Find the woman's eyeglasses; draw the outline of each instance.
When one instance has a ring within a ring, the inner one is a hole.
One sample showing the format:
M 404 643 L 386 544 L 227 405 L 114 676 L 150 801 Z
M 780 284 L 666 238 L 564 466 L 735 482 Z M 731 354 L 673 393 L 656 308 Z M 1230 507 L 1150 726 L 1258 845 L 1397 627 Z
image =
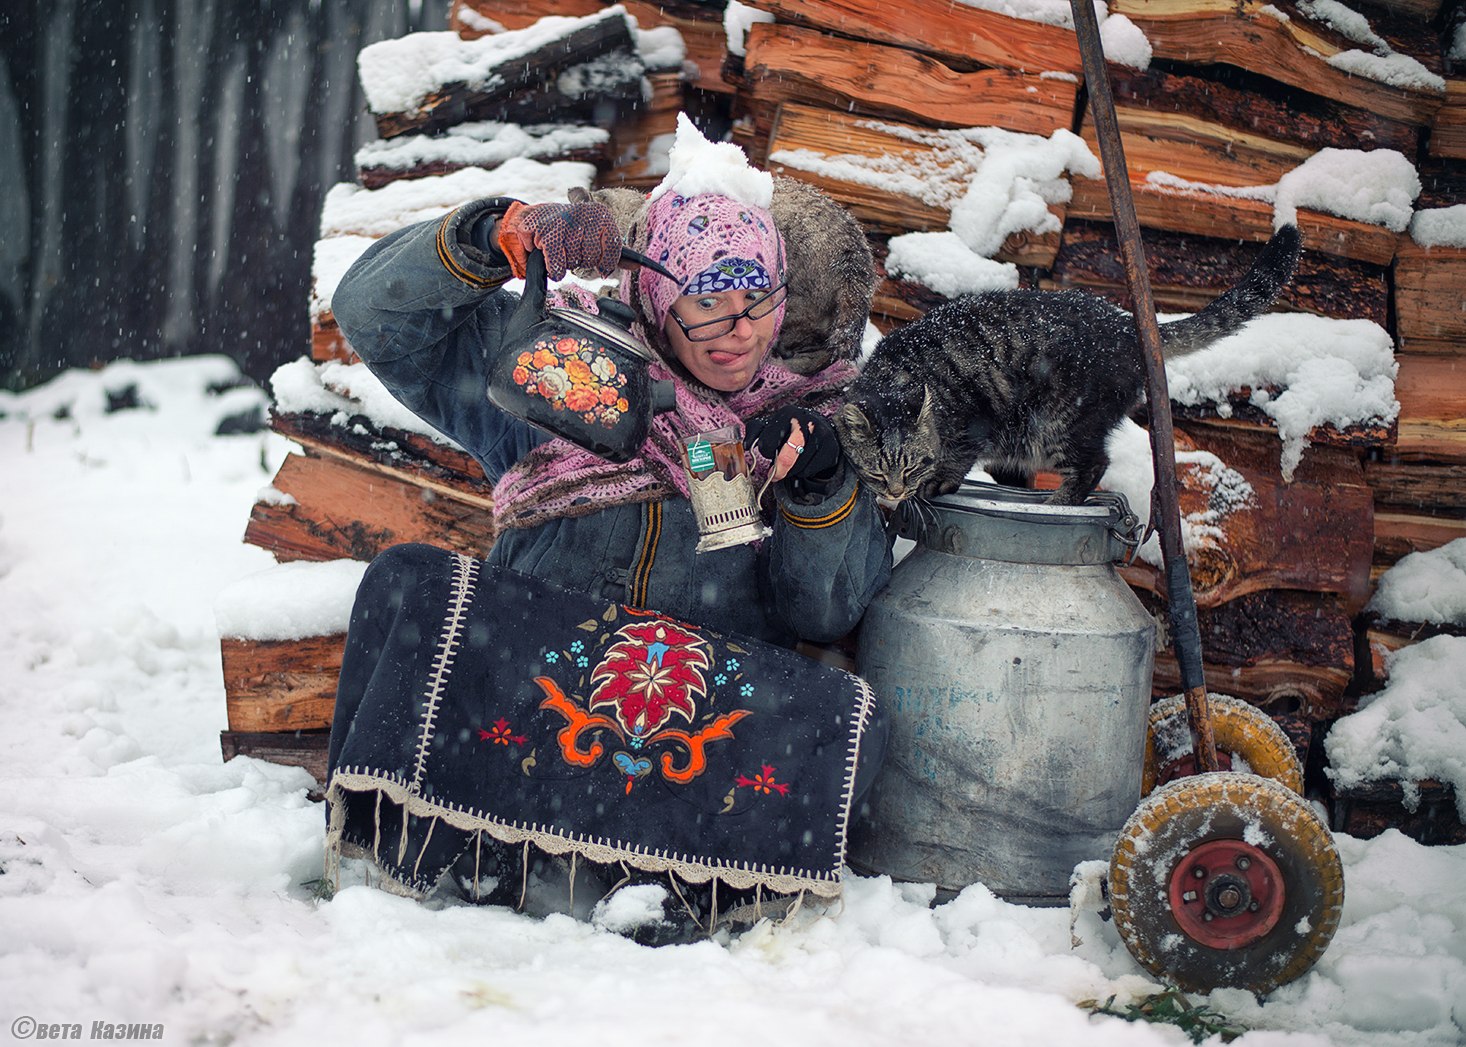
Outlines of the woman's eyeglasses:
M 695 342 L 714 340 L 730 334 L 739 320 L 746 317 L 752 320 L 761 319 L 775 310 L 785 299 L 787 292 L 787 280 L 769 290 L 764 296 L 740 311 L 693 324 L 685 323 L 674 308 L 668 311 L 688 340 Z

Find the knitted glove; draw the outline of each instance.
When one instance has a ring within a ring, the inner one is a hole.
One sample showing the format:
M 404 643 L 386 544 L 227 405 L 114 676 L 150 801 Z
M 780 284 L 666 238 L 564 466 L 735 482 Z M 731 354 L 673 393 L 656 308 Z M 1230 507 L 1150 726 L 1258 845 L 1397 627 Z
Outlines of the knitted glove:
M 615 271 L 620 260 L 622 245 L 621 235 L 611 210 L 599 203 L 548 203 L 528 205 L 515 201 L 498 221 L 497 244 L 516 278 L 524 278 L 526 260 L 530 251 L 537 247 L 544 253 L 547 275 L 550 280 L 561 280 L 569 269 L 588 268 L 608 277 Z
M 834 491 L 842 480 L 842 447 L 835 429 L 823 415 L 804 407 L 787 406 L 748 421 L 746 425 L 747 441 L 765 457 L 775 462 L 791 441 L 791 421 L 796 421 L 803 436 L 803 443 L 783 479 L 791 482 L 796 491 L 824 496 Z

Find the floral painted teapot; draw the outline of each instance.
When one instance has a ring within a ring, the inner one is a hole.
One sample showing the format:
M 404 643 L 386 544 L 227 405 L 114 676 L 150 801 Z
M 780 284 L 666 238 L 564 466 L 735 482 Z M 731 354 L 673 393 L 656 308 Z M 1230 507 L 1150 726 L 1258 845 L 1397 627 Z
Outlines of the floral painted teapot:
M 613 462 L 623 462 L 635 455 L 648 435 L 654 415 L 675 407 L 675 391 L 671 381 L 652 379 L 648 369 L 654 354 L 630 332 L 636 313 L 614 296 L 598 298 L 599 315 L 572 308 L 546 307 L 547 277 L 542 251 L 534 250 L 527 257 L 524 295 L 508 323 L 500 356 L 491 373 L 486 396 L 496 407 L 544 431 L 567 440 Z M 673 280 L 674 276 L 650 258 L 623 247 L 622 258 L 649 267 Z

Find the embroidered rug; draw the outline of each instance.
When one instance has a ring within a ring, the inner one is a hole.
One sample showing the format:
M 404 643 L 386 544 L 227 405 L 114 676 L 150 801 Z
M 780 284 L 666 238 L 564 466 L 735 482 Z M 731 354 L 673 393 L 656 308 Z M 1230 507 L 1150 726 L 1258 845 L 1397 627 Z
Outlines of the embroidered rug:
M 482 837 L 655 873 L 670 872 L 686 881 L 786 893 L 838 894 L 862 735 L 873 712 L 873 696 L 862 679 L 777 646 L 711 631 L 647 611 L 604 602 L 459 555 L 443 552 L 443 570 L 419 585 L 416 596 L 438 612 L 406 637 L 392 636 L 353 716 L 329 782 L 328 872 L 335 873 L 341 854 L 369 856 L 402 892 L 421 896 Z

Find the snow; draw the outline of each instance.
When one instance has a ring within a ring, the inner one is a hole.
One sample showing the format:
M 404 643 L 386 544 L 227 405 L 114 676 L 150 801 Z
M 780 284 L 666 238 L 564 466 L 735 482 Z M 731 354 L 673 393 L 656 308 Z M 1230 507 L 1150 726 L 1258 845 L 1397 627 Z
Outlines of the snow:
M 746 56 L 746 40 L 748 31 L 754 23 L 774 23 L 775 16 L 735 0 L 728 0 L 724 13 L 723 23 L 727 49 L 730 54 L 741 57 Z
M 465 40 L 453 32 L 420 32 L 368 45 L 358 55 L 358 73 L 370 109 L 376 113 L 409 112 L 416 110 L 428 97 L 448 84 L 466 84 L 470 89 L 485 90 L 503 80 L 498 71 L 578 31 L 611 19 L 626 21 L 625 8 L 618 4 L 586 17 L 545 16 L 527 28 Z
M 1229 414 L 1228 393 L 1250 386 L 1252 404 L 1273 420 L 1283 445 L 1281 458 L 1282 476 L 1290 480 L 1307 446 L 1307 434 L 1313 427 L 1328 424 L 1340 429 L 1352 425 L 1387 424 L 1397 418 L 1400 406 L 1394 396 L 1394 377 L 1398 369 L 1393 356 L 1393 341 L 1386 330 L 1371 321 L 1338 319 L 1299 313 L 1270 313 L 1254 319 L 1241 330 L 1200 351 L 1167 363 L 1168 388 L 1173 401 L 1186 405 L 1211 404 L 1223 415 Z M 1163 314 L 1162 322 L 1176 317 Z
M 1394 621 L 1423 622 L 1466 626 L 1466 538 L 1460 538 L 1435 549 L 1410 553 L 1398 561 L 1381 576 L 1367 609 Z
M 1276 184 L 1249 186 L 1229 186 L 1194 182 L 1163 171 L 1147 172 L 1146 181 L 1155 187 L 1183 192 L 1201 192 L 1243 199 L 1261 200 L 1274 203 L 1273 225 L 1296 224 L 1298 207 L 1313 209 L 1360 222 L 1381 225 L 1395 232 L 1404 231 L 1411 219 L 1413 202 L 1421 192 L 1421 183 L 1414 165 L 1395 149 L 1362 150 L 1323 149 L 1283 175 Z
M 387 427 L 427 436 L 446 446 L 454 447 L 458 445 L 429 425 L 403 405 L 388 391 L 363 363 L 348 364 L 338 361 L 317 363 L 303 357 L 281 366 L 272 375 L 270 380 L 276 410 L 282 413 L 310 413 L 331 415 L 333 424 L 345 426 L 357 415 L 369 418 L 378 428 Z
M 948 231 L 935 233 L 910 233 L 891 237 L 885 268 L 890 275 L 918 282 L 948 297 L 964 293 L 1012 289 L 1018 287 L 1019 277 L 1016 265 L 986 258 L 970 249 L 955 232 Z
M 729 142 L 713 143 L 706 139 L 684 112 L 678 112 L 676 137 L 668 156 L 669 168 L 664 178 L 648 195 L 654 201 L 669 191 L 687 197 L 711 193 L 720 194 L 749 205 L 767 209 L 772 203 L 773 177 L 768 172 L 752 168 L 741 148 Z
M 934 207 L 951 209 L 950 228 L 971 251 L 990 258 L 1012 232 L 1041 233 L 1058 231 L 1059 223 L 1048 205 L 1068 201 L 1073 195 L 1066 174 L 1099 177 L 1099 163 L 1080 137 L 1060 128 L 1047 138 L 993 127 L 976 127 L 953 130 L 926 130 L 874 121 L 861 121 L 860 125 L 929 147 L 930 154 L 918 162 L 910 155 L 869 156 L 821 153 L 811 150 L 775 150 L 768 159 L 773 163 L 915 199 Z
M 240 579 L 222 590 L 214 606 L 216 626 L 221 637 L 265 641 L 291 640 L 346 633 L 350 609 L 367 563 L 351 560 L 321 562 L 293 562 L 280 564 Z
M 1158 989 L 1094 912 L 1070 912 L 1009 905 L 978 884 L 933 908 L 931 887 L 851 875 L 842 904 L 824 911 L 810 902 L 786 925 L 763 924 L 733 940 L 651 950 L 569 916 L 529 917 L 502 907 L 415 902 L 349 883 L 328 902 L 309 886 L 322 875 L 323 812 L 304 772 L 243 758 L 221 763 L 217 733 L 226 725 L 214 607 L 241 582 L 276 569 L 267 554 L 240 541 L 251 506 L 289 448 L 273 434 L 211 435 L 240 401 L 204 391 L 229 381 L 231 365 L 213 357 L 69 373 L 29 393 L 0 395 L 0 450 L 7 490 L 0 526 L 0 790 L 0 979 L 12 1020 L 163 1022 L 168 1042 L 297 1043 L 502 1042 L 664 1044 L 746 1047 L 752 1038 L 820 1047 L 969 1042 L 976 1031 L 1003 1045 L 1184 1045 L 1180 1031 L 1089 1015 L 1075 1004 L 1114 996 L 1120 1007 Z M 1260 1004 L 1248 993 L 1219 990 L 1200 1000 L 1249 1028 L 1239 1047 L 1421 1047 L 1459 1043 L 1466 1024 L 1466 847 L 1422 847 L 1392 831 L 1370 842 L 1338 836 L 1348 889 L 1340 930 L 1317 968 Z M 136 383 L 151 407 L 105 413 L 119 382 Z
M 667 25 L 644 30 L 639 28 L 633 29 L 633 37 L 639 56 L 648 71 L 680 69 L 687 56 L 686 44 L 681 32 L 673 26 Z
M 1445 92 L 1445 81 L 1414 58 L 1393 51 L 1388 42 L 1374 32 L 1367 18 L 1362 14 L 1335 0 L 1302 0 L 1298 5 L 1299 12 L 1307 17 L 1326 24 L 1353 42 L 1365 45 L 1369 50 L 1348 50 L 1329 56 L 1326 60 L 1329 65 L 1348 73 L 1372 79 L 1398 88 Z
M 1412 218 L 1409 231 L 1413 240 L 1421 246 L 1466 248 L 1466 203 L 1447 207 L 1417 210 Z
M 419 165 L 442 163 L 493 168 L 514 157 L 534 159 L 563 154 L 572 150 L 596 148 L 609 142 L 609 132 L 602 128 L 567 124 L 520 125 L 490 121 L 477 121 L 460 124 L 439 135 L 412 134 L 367 142 L 356 152 L 355 161 L 359 168 L 380 168 L 406 170 Z
M 1466 820 L 1466 684 L 1466 637 L 1438 635 L 1394 652 L 1387 658 L 1388 682 L 1384 690 L 1362 697 L 1359 710 L 1335 721 L 1325 740 L 1329 777 L 1345 789 L 1377 779 L 1400 779 L 1409 784 L 1431 778 L 1453 785 L 1458 813 Z M 1407 806 L 1412 791 L 1407 786 Z

